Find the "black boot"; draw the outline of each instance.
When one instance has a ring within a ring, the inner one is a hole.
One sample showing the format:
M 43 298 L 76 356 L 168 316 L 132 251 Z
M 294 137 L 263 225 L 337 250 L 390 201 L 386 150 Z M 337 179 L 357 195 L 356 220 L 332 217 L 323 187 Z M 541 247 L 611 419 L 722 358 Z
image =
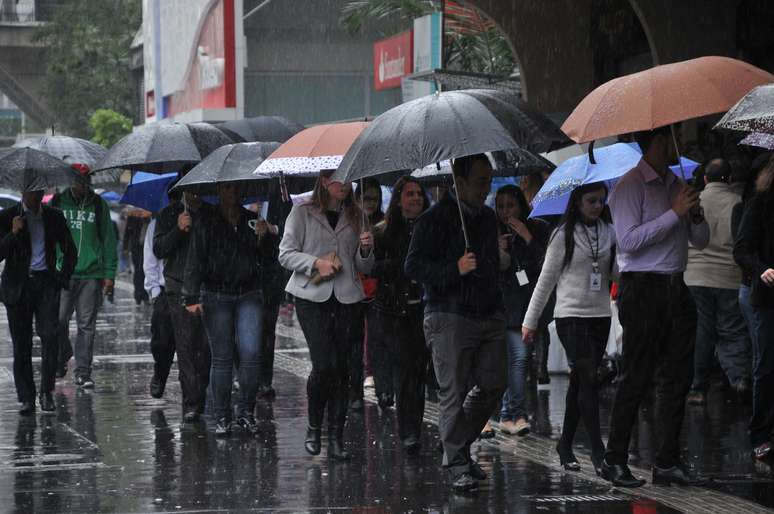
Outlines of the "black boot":
M 308 426 L 307 432 L 305 440 L 304 445 L 305 450 L 312 455 L 319 455 L 321 451 L 321 429 Z
M 330 459 L 342 461 L 349 460 L 351 457 L 349 453 L 344 449 L 343 436 L 343 429 L 329 430 L 328 456 Z

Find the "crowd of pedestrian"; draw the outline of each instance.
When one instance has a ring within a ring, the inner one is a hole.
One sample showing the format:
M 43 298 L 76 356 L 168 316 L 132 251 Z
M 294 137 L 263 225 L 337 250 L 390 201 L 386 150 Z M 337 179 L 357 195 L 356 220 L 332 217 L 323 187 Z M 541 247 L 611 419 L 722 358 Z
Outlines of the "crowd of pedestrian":
M 522 437 L 531 430 L 527 396 L 531 358 L 552 319 L 570 367 L 563 426 L 556 450 L 565 471 L 581 470 L 572 446 L 581 421 L 589 437 L 595 472 L 618 486 L 636 487 L 645 483 L 627 468 L 630 443 L 642 401 L 655 390 L 657 447 L 652 478 L 656 484 L 701 484 L 681 455 L 679 440 L 686 403 L 705 403 L 716 360 L 741 401 L 752 401 L 751 441 L 756 459 L 770 457 L 774 410 L 774 158 L 765 157 L 745 168 L 718 157 L 704 165 L 703 183 L 690 186 L 669 171 L 673 148 L 668 128 L 635 133 L 643 158 L 609 190 L 605 181 L 574 188 L 562 218 L 529 218 L 534 178 L 526 189 L 510 184 L 495 191 L 494 210 L 485 204 L 492 185 L 492 164 L 484 153 L 458 158 L 451 164 L 455 187 L 434 202 L 419 179 L 404 176 L 396 181 L 385 213 L 378 181 L 364 181 L 355 194 L 351 185 L 332 180 L 333 169 L 320 172 L 310 199 L 294 206 L 275 194 L 266 219 L 243 207 L 243 193 L 233 184 L 219 183 L 217 205 L 210 205 L 193 193 L 169 191 L 170 203 L 138 230 L 140 247 L 131 250 L 141 262 L 144 295 L 134 299 L 152 302 L 151 343 L 154 365 L 149 394 L 161 398 L 177 354 L 184 423 L 195 423 L 208 410 L 217 436 L 227 437 L 234 427 L 257 434 L 256 398 L 274 398 L 272 382 L 275 324 L 286 292 L 291 299 L 308 346 L 312 369 L 307 381 L 307 428 L 303 446 L 310 455 L 321 454 L 325 427 L 327 456 L 338 461 L 350 458 L 343 442 L 348 410 L 362 410 L 365 372 L 372 369 L 379 408 L 396 408 L 399 439 L 408 456 L 420 452 L 429 365 L 437 382 L 442 461 L 455 491 L 471 490 L 487 475 L 471 455 L 471 443 L 491 431 L 489 419 L 496 418 L 503 433 Z M 42 205 L 42 191 L 25 192 L 21 202 L 0 212 L 0 258 L 6 262 L 1 285 L 14 349 L 14 377 L 22 415 L 33 413 L 38 395 L 42 411 L 56 410 L 51 393 L 75 356 L 74 378 L 76 386 L 93 389 L 92 365 L 97 314 L 104 297 L 112 293 L 117 265 L 116 239 L 106 203 L 90 189 L 88 168 L 74 166 L 81 174 L 76 184 Z M 599 410 L 599 376 L 611 328 L 614 301 L 623 330 L 623 348 L 607 443 L 603 443 Z M 32 364 L 32 319 L 43 348 L 40 387 L 36 393 Z M 69 319 L 76 313 L 77 338 L 70 344 Z M 539 368 L 535 382 L 547 381 Z

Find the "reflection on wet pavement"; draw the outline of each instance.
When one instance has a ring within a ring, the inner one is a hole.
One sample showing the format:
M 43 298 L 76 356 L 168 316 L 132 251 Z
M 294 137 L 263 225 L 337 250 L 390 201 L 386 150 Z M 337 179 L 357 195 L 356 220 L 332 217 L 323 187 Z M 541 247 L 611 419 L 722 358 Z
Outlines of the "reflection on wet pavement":
M 491 477 L 474 496 L 450 495 L 446 479 L 440 472 L 436 427 L 426 423 L 421 455 L 409 458 L 399 449 L 393 411 L 382 412 L 369 402 L 362 414 L 350 416 L 346 443 L 354 458 L 350 463 L 332 463 L 323 455 L 314 458 L 303 452 L 302 443 L 306 427 L 305 382 L 302 371 L 307 362 L 303 342 L 293 337 L 294 328 L 280 327 L 278 342 L 281 353 L 275 375 L 276 401 L 258 403 L 259 436 L 254 438 L 237 431 L 229 440 L 216 440 L 204 423 L 183 426 L 176 367 L 170 377 L 164 400 L 154 400 L 147 394 L 152 368 L 148 345 L 149 307 L 135 306 L 128 291 L 118 289 L 115 305 L 107 305 L 99 320 L 94 373 L 95 391 L 77 390 L 70 375 L 56 383 L 56 415 L 18 416 L 11 370 L 11 349 L 4 312 L 0 316 L 0 335 L 6 343 L 0 346 L 0 499 L 5 510 L 13 512 L 201 512 L 243 510 L 299 511 L 351 509 L 361 512 L 641 512 L 674 512 L 669 502 L 635 496 L 613 489 L 600 480 L 562 472 L 554 456 L 529 447 L 550 444 L 548 437 L 556 438 L 561 426 L 566 380 L 555 376 L 549 389 L 532 392 L 531 400 L 538 436 L 519 441 L 498 439 L 474 447 L 479 462 Z M 685 433 L 692 463 L 719 480 L 714 489 L 774 507 L 774 494 L 769 472 L 753 467 L 746 439 L 746 410 L 718 391 L 705 410 L 690 409 Z M 645 411 L 638 431 L 640 467 L 650 463 L 650 411 Z M 609 403 L 606 399 L 601 418 L 606 422 Z M 739 507 L 753 505 L 740 501 Z

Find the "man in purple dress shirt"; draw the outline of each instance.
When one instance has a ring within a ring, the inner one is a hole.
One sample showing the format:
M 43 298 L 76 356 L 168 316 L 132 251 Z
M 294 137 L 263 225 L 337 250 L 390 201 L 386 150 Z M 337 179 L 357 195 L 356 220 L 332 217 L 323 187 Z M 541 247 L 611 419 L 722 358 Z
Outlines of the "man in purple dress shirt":
M 659 436 L 653 470 L 653 484 L 697 485 L 697 480 L 689 475 L 687 466 L 680 456 L 679 438 L 684 414 L 685 398 L 690 388 L 697 318 L 695 306 L 683 277 L 687 261 L 688 243 L 702 250 L 709 242 L 709 228 L 701 212 L 698 193 L 676 177 L 668 168 L 672 146 L 669 127 L 638 133 L 634 136 L 643 151 L 643 157 L 635 168 L 621 178 L 611 195 L 610 203 L 617 240 L 617 260 L 621 275 L 619 287 L 619 315 L 623 330 L 623 357 L 622 372 L 612 410 L 610 434 L 601 475 L 620 487 L 639 487 L 646 481 L 635 478 L 627 466 L 628 452 L 632 429 L 637 422 L 640 404 L 655 374 L 657 407 L 654 432 Z

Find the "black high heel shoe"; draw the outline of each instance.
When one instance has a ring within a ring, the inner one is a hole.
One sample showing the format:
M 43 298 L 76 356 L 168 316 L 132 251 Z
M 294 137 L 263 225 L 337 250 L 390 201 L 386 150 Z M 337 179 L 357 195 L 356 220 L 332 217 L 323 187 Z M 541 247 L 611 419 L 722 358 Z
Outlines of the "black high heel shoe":
M 592 462 L 594 467 L 595 472 L 598 477 L 602 477 L 602 464 L 604 460 L 604 454 L 597 456 L 596 456 L 592 454 L 591 459 Z
M 574 454 L 572 450 L 564 447 L 561 442 L 556 445 L 556 450 L 560 458 L 560 463 L 563 468 L 567 471 L 577 472 L 581 470 L 581 467 Z
M 321 429 L 308 426 L 307 432 L 304 443 L 304 447 L 306 451 L 312 455 L 319 455 L 321 451 Z

